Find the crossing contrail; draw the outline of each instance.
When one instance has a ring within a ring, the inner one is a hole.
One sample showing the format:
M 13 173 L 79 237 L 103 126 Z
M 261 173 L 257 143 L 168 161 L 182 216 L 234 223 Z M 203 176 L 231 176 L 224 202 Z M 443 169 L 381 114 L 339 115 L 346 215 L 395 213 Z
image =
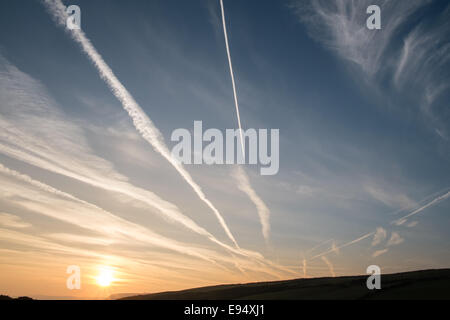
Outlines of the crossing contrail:
M 90 210 L 95 213 L 96 219 L 90 219 L 91 224 L 85 223 L 86 213 L 76 216 L 69 215 L 62 213 L 58 215 L 50 214 L 44 210 L 45 214 L 49 215 L 54 218 L 89 229 L 106 234 L 111 237 L 117 235 L 123 234 L 132 238 L 181 253 L 187 254 L 211 262 L 215 263 L 214 260 L 192 249 L 179 244 L 172 240 L 164 237 L 140 226 L 119 217 L 95 205 L 80 199 L 70 194 L 43 183 L 17 171 L 8 168 L 0 163 L 0 173 L 17 179 L 33 186 L 48 193 L 73 201 L 84 206 L 85 209 Z M 85 210 L 80 211 L 85 212 Z
M 321 258 L 327 265 L 329 269 L 330 273 L 333 276 L 331 277 L 336 277 L 336 273 L 335 275 L 333 264 L 325 257 L 327 256 L 322 256 Z
M 262 199 L 258 196 L 256 192 L 252 187 L 244 170 L 240 166 L 236 172 L 235 177 L 239 184 L 239 188 L 246 193 L 255 206 L 257 210 L 262 228 L 262 232 L 266 243 L 269 241 L 270 223 L 269 221 L 270 211 Z M 245 150 L 240 115 L 239 105 L 237 96 L 235 80 L 231 57 L 228 40 L 223 0 L 220 0 L 223 30 L 228 61 L 232 85 L 235 106 L 240 135 L 242 154 L 245 158 Z
M 307 259 L 309 260 L 313 260 L 320 257 L 320 258 L 330 253 L 335 252 L 340 249 L 352 245 L 361 241 L 375 234 L 375 232 L 370 232 L 356 239 L 346 243 L 340 246 L 333 248 L 330 249 L 326 251 L 316 255 L 311 258 Z
M 307 251 L 306 250 L 306 254 L 310 254 L 310 253 L 315 251 L 317 249 L 330 242 L 334 241 L 334 239 L 330 239 L 328 240 L 327 240 L 318 244 Z
M 165 143 L 162 135 L 158 128 L 157 128 L 128 91 L 122 84 L 89 40 L 81 29 L 74 29 L 69 32 L 73 39 L 77 42 L 96 68 L 102 78 L 130 116 L 136 129 L 147 142 L 153 146 L 154 150 L 161 154 L 178 172 L 192 188 L 197 195 L 213 212 L 227 235 L 238 249 L 239 247 L 235 239 L 222 216 L 216 207 L 207 199 L 200 186 L 193 180 L 191 176 L 178 161 L 174 159 Z M 61 26 L 65 26 L 68 16 L 66 12 L 66 6 L 59 0 L 44 0 L 45 4 L 57 22 Z
M 404 224 L 407 220 L 409 218 L 413 216 L 422 212 L 422 211 L 447 199 L 450 198 L 450 192 L 446 192 L 423 205 L 417 209 L 399 219 L 392 221 L 391 224 L 399 226 Z M 384 234 L 382 238 L 383 240 L 386 236 L 386 232 L 383 228 L 379 227 L 376 231 L 370 232 L 356 239 L 346 243 L 340 246 L 332 246 L 332 248 L 327 250 L 308 259 L 308 261 L 323 257 L 333 252 L 335 252 L 341 249 L 359 242 L 373 235 L 377 235 L 379 232 Z M 311 251 L 317 247 L 327 243 L 332 240 L 328 240 L 310 250 Z M 379 242 L 376 237 L 372 243 L 373 246 L 374 242 L 376 246 Z M 380 252 L 383 250 L 379 250 Z
M 307 276 L 307 262 L 305 258 L 304 257 L 302 261 L 303 265 L 302 269 L 303 271 L 303 277 L 306 278 Z
M 223 0 L 220 0 L 221 11 L 222 17 L 223 30 L 224 34 L 226 48 L 231 79 L 232 83 L 233 93 L 236 111 L 239 129 L 240 131 L 240 135 L 242 151 L 242 155 L 245 155 L 245 151 L 244 144 L 242 128 L 241 124 L 239 107 L 236 89 L 235 81 L 230 52 L 228 40 L 227 30 L 226 26 L 224 8 L 223 4 Z
M 269 220 L 270 216 L 270 212 L 268 208 L 261 198 L 257 195 L 255 191 L 252 187 L 247 176 L 242 168 L 239 165 L 234 173 L 234 177 L 238 184 L 238 188 L 246 194 L 254 204 L 256 207 L 260 221 L 262 229 L 263 236 L 267 244 L 269 242 L 270 230 L 270 224 Z
M 417 209 L 408 214 L 403 217 L 392 222 L 392 224 L 399 225 L 397 226 L 404 224 L 408 218 L 417 214 L 418 214 L 429 207 L 430 207 L 448 198 L 450 198 L 450 191 L 436 198 Z

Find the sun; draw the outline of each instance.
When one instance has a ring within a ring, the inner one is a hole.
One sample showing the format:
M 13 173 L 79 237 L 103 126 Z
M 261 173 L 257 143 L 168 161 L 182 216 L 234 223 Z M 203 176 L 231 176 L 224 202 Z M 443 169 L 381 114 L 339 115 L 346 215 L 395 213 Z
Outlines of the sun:
M 112 269 L 108 267 L 102 267 L 100 268 L 99 269 L 99 273 L 96 279 L 97 284 L 102 287 L 107 287 L 111 285 L 111 284 L 114 280 L 114 273 Z

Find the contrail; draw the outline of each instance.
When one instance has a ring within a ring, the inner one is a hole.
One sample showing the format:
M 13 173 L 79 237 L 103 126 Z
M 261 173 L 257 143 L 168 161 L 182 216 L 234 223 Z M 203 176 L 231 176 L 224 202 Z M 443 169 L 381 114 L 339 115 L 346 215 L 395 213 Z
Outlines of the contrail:
M 261 198 L 257 195 L 255 191 L 252 187 L 247 176 L 241 166 L 237 166 L 234 176 L 238 183 L 238 188 L 246 194 L 255 205 L 259 216 L 262 228 L 262 232 L 266 243 L 269 241 L 270 231 L 270 221 L 269 223 L 270 212 L 268 208 Z
M 80 175 L 49 163 L 45 155 L 41 158 L 28 157 L 23 153 L 8 147 L 0 142 L 0 152 L 16 158 L 35 166 L 47 170 L 69 177 L 102 189 L 122 194 L 143 202 L 156 209 L 163 214 L 170 220 L 176 221 L 192 231 L 204 236 L 219 245 L 232 252 L 248 256 L 255 256 L 250 252 L 230 246 L 216 239 L 213 235 L 186 216 L 170 203 L 162 199 L 150 192 L 128 184 L 109 180 L 102 181 L 94 177 Z M 32 152 L 41 155 L 39 151 L 32 147 L 27 148 Z M 8 137 L 9 140 L 14 141 L 12 137 Z
M 334 240 L 332 243 L 331 251 L 332 249 L 335 254 L 336 252 L 336 255 L 339 255 L 340 251 L 340 248 L 336 246 L 336 242 Z
M 318 244 L 307 251 L 306 250 L 306 254 L 310 254 L 310 253 L 315 251 L 317 249 L 330 242 L 334 241 L 334 239 L 330 239 L 328 240 L 327 240 Z
M 303 277 L 306 278 L 307 276 L 307 262 L 305 258 L 304 257 L 302 261 L 303 263 Z
M 381 226 L 373 232 L 368 233 L 356 239 L 346 243 L 340 246 L 332 246 L 332 248 L 326 251 L 316 255 L 307 260 L 313 260 L 317 258 L 322 258 L 329 253 L 338 251 L 342 248 L 346 247 L 361 241 L 373 235 L 375 235 L 372 246 L 376 245 L 382 240 L 386 239 L 386 232 Z M 398 226 L 403 225 L 407 220 L 407 219 L 440 202 L 450 198 L 450 191 L 442 195 L 435 198 L 424 205 L 401 218 L 393 221 L 390 223 Z M 310 250 L 311 251 L 317 247 L 319 247 L 324 244 L 332 240 L 328 240 Z M 380 255 L 387 251 L 381 250 L 374 252 Z M 397 233 L 395 233 L 397 238 L 396 241 L 403 241 L 403 239 L 398 239 L 399 237 Z
M 270 211 L 264 202 L 257 194 L 251 185 L 248 178 L 243 169 L 239 167 L 235 176 L 239 183 L 239 188 L 244 192 L 245 192 L 256 207 L 259 216 L 264 238 L 267 244 L 269 239 L 270 227 L 269 219 Z M 235 80 L 230 51 L 227 32 L 223 2 L 223 0 L 220 0 L 222 18 L 222 22 L 226 49 L 230 73 L 232 85 L 234 100 L 240 135 L 242 154 L 245 157 L 245 150 L 240 115 L 238 100 L 237 96 Z
M 334 268 L 332 264 L 326 257 L 327 256 L 322 256 L 321 258 L 327 265 L 332 276 L 332 277 L 336 277 L 336 275 L 334 271 Z
M 17 171 L 8 168 L 0 163 L 0 173 L 13 177 L 23 182 L 25 182 L 35 187 L 48 193 L 56 195 L 74 201 L 83 205 L 97 213 L 106 224 L 107 228 L 103 229 L 99 226 L 88 224 L 83 224 L 82 227 L 95 231 L 105 233 L 109 236 L 115 233 L 119 234 L 121 233 L 139 240 L 144 240 L 154 245 L 172 250 L 177 252 L 186 254 L 215 263 L 215 261 L 187 247 L 178 245 L 173 241 L 121 218 L 116 216 L 109 212 L 95 205 L 80 199 L 70 194 L 43 183 Z M 61 217 L 51 216 L 69 223 L 76 224 L 75 220 Z M 120 232 L 116 231 L 120 228 Z
M 154 150 L 160 153 L 178 172 L 192 188 L 198 196 L 213 212 L 228 236 L 237 248 L 240 248 L 219 211 L 215 207 L 206 197 L 199 185 L 195 183 L 191 176 L 178 161 L 173 158 L 164 141 L 162 134 L 119 80 L 97 51 L 81 29 L 76 29 L 69 32 L 72 37 L 81 47 L 84 52 L 95 66 L 99 74 L 122 105 L 132 119 L 134 126 L 144 139 L 153 146 Z M 68 16 L 66 12 L 66 6 L 59 0 L 43 0 L 52 15 L 60 26 L 65 26 L 66 20 Z
M 245 155 L 245 151 L 244 144 L 242 128 L 241 124 L 239 107 L 236 89 L 235 81 L 230 52 L 228 40 L 226 24 L 225 19 L 225 15 L 224 11 L 223 0 L 220 0 L 221 11 L 222 17 L 223 30 L 224 34 L 226 48 L 230 73 L 232 84 L 234 99 L 237 117 L 240 134 L 241 144 L 242 150 L 242 154 Z
M 406 221 L 406 219 L 417 214 L 421 212 L 427 208 L 432 206 L 446 199 L 450 198 L 450 191 L 432 200 L 426 204 L 417 209 L 405 216 L 399 219 L 392 221 L 391 224 L 400 225 L 404 224 Z M 378 235 L 381 230 L 384 239 L 386 237 L 385 233 L 386 231 L 382 228 L 377 228 L 376 232 L 371 232 L 364 235 L 356 239 L 337 247 L 335 246 L 328 250 L 322 253 L 316 255 L 307 260 L 312 260 L 317 258 L 322 257 L 330 253 L 345 247 L 349 246 L 365 239 L 373 235 Z M 378 240 L 374 243 L 378 244 Z M 328 241 L 324 242 L 323 244 L 328 242 Z
M 405 223 L 407 218 L 408 218 L 415 215 L 432 206 L 450 197 L 450 191 L 436 198 L 424 205 L 405 216 L 392 222 L 392 224 L 399 225 L 401 225 Z
M 25 208 L 71 224 L 103 234 L 110 238 L 123 240 L 132 239 L 176 252 L 185 255 L 198 258 L 211 263 L 220 268 L 227 270 L 224 264 L 233 263 L 239 268 L 244 270 L 240 265 L 234 254 L 251 258 L 259 265 L 268 266 L 269 268 L 266 272 L 279 277 L 276 272 L 272 274 L 269 267 L 287 272 L 291 272 L 283 268 L 272 264 L 264 258 L 254 254 L 250 251 L 235 248 L 221 243 L 218 240 L 210 239 L 219 244 L 229 251 L 233 258 L 231 261 L 220 255 L 213 254 L 200 248 L 190 247 L 156 233 L 151 230 L 124 219 L 113 214 L 96 205 L 86 201 L 34 179 L 27 175 L 6 167 L 0 162 L 0 175 L 4 175 L 9 176 L 45 192 L 56 196 L 63 199 L 72 201 L 84 207 L 77 210 L 78 215 L 74 215 L 72 209 L 66 212 L 58 210 L 46 210 L 41 207 L 29 207 L 29 201 L 20 202 Z M 250 270 L 259 270 L 261 268 L 250 266 L 245 267 Z M 20 193 L 22 198 L 24 193 Z M 65 208 L 70 208 L 70 206 L 65 206 Z
M 349 246 L 365 239 L 376 233 L 374 232 L 370 232 L 356 239 L 346 243 L 340 246 L 332 248 L 309 259 L 307 260 L 312 260 L 317 258 L 322 257 L 328 254 L 345 247 Z
M 206 251 L 198 250 L 198 248 L 185 246 L 171 239 L 167 238 L 141 226 L 119 217 L 111 213 L 96 205 L 86 201 L 34 179 L 29 176 L 8 168 L 0 163 L 0 173 L 15 178 L 50 194 L 73 201 L 81 205 L 86 206 L 81 210 L 77 211 L 84 214 L 78 216 L 71 214 L 61 214 L 57 210 L 53 213 L 41 208 L 33 209 L 45 215 L 97 232 L 103 233 L 108 236 L 125 236 L 125 239 L 129 238 L 144 242 L 180 253 L 201 259 L 212 263 L 221 268 L 225 267 L 217 261 L 225 263 L 232 263 L 242 270 L 244 270 L 235 258 L 234 254 L 250 258 L 258 265 L 262 266 L 262 270 L 270 274 L 279 277 L 278 273 L 274 273 L 270 271 L 271 268 L 288 273 L 295 273 L 285 267 L 274 264 L 260 255 L 244 249 L 237 249 L 231 246 L 226 245 L 217 240 L 212 236 L 208 237 L 213 241 L 228 250 L 233 258 L 231 261 L 220 255 L 212 255 Z M 244 268 L 251 270 L 260 270 L 250 266 Z M 90 219 L 88 223 L 82 219 Z M 93 218 L 96 223 L 91 223 Z M 88 212 L 92 209 L 92 213 Z

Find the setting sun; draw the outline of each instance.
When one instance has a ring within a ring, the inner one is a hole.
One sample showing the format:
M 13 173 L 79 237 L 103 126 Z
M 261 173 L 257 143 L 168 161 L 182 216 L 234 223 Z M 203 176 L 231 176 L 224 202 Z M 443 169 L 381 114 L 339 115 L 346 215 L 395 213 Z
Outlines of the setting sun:
M 111 284 L 114 280 L 113 274 L 113 270 L 112 269 L 103 267 L 104 268 L 100 268 L 98 276 L 96 277 L 96 281 L 99 286 L 106 287 L 111 285 Z

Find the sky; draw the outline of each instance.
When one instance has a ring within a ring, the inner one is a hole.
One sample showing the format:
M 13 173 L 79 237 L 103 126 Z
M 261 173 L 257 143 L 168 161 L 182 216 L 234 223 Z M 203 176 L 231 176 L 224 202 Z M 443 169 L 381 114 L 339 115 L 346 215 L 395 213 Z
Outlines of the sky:
M 219 0 L 164 1 L 36 0 L 9 0 L 0 2 L 0 294 L 46 298 L 104 298 L 112 294 L 155 292 L 217 284 L 365 274 L 368 266 L 379 265 L 383 273 L 450 267 L 450 108 L 450 4 L 444 0 L 347 0 L 223 1 L 242 129 L 279 129 L 279 172 L 275 175 L 263 176 L 256 165 L 181 165 L 170 158 L 172 131 L 183 128 L 193 131 L 194 121 L 202 120 L 204 128 L 233 129 L 238 127 Z M 81 31 L 66 31 L 62 5 L 78 5 L 81 10 Z M 373 4 L 381 7 L 381 31 L 366 28 L 367 7 Z M 68 265 L 81 267 L 81 289 L 69 290 L 66 285 Z M 106 267 L 114 276 L 110 286 L 99 286 L 98 276 Z

